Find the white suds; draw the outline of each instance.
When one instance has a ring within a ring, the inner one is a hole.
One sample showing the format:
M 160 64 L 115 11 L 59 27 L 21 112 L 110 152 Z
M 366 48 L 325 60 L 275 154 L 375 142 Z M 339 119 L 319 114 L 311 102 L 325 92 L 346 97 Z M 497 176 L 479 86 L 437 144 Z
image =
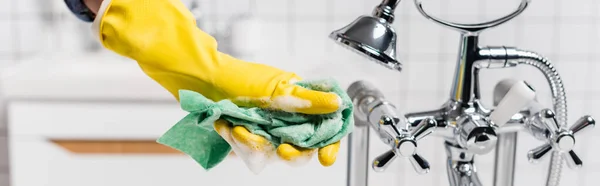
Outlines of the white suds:
M 292 160 L 285 160 L 280 158 L 279 160 L 284 162 L 290 166 L 293 167 L 300 167 L 308 164 L 312 158 L 316 153 L 314 152 L 317 150 L 310 150 L 306 152 L 302 152 L 302 153 L 300 156 L 296 157 Z
M 234 148 L 232 144 L 232 148 L 236 154 L 241 158 L 246 165 L 248 169 L 256 175 L 263 171 L 268 163 L 271 162 L 275 154 L 275 150 L 272 144 L 267 144 L 261 145 L 257 143 L 250 144 L 250 146 L 242 145 L 245 144 L 241 142 L 234 137 L 233 140 L 237 143 Z
M 285 96 L 280 96 L 276 97 L 272 100 L 271 107 L 275 109 L 279 109 L 288 112 L 294 112 L 298 109 L 303 108 L 308 108 L 312 105 L 311 101 L 302 99 L 294 96 L 287 95 Z

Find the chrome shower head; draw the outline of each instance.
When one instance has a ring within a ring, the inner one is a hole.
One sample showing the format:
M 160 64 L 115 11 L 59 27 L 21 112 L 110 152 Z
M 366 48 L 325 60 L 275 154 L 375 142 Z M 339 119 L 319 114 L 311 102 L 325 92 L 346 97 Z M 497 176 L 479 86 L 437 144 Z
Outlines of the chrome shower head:
M 397 38 L 395 30 L 390 26 L 394 19 L 393 13 L 396 6 L 401 0 L 384 0 L 381 4 L 375 8 L 372 16 L 361 16 L 353 22 L 346 26 L 333 32 L 328 36 L 343 46 L 388 68 L 400 71 L 402 70 L 402 65 L 396 58 L 396 42 Z

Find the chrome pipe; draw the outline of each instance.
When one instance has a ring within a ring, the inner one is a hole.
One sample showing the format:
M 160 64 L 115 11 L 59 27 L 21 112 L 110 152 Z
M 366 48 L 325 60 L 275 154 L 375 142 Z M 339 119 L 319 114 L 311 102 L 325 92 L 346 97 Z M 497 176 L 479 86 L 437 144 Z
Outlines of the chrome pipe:
M 493 179 L 494 186 L 513 186 L 514 182 L 514 178 L 515 170 L 517 142 L 518 132 L 513 132 L 511 133 L 505 133 L 499 135 L 496 147 L 495 160 L 494 181 Z
M 354 130 L 348 137 L 348 149 L 347 186 L 368 186 L 368 171 L 370 167 L 369 156 L 369 134 L 370 130 L 368 125 L 361 126 L 355 126 Z
M 446 167 L 450 186 L 483 186 L 478 176 L 476 168 L 474 164 L 474 154 L 467 151 L 459 146 L 446 142 L 445 145 L 447 156 L 447 162 Z
M 458 57 L 454 72 L 454 76 L 450 96 L 451 100 L 461 103 L 464 105 L 469 103 L 473 101 L 473 95 L 478 94 L 477 90 L 474 87 L 475 83 L 474 74 L 473 75 L 475 62 L 479 60 L 478 52 L 479 48 L 478 43 L 478 35 L 474 35 L 469 33 L 461 33 L 461 40 L 459 48 Z
M 394 15 L 395 9 L 397 6 L 401 1 L 402 0 L 384 0 L 374 9 L 373 14 L 373 16 L 376 17 L 381 18 L 385 20 L 389 23 L 393 23 L 394 19 Z

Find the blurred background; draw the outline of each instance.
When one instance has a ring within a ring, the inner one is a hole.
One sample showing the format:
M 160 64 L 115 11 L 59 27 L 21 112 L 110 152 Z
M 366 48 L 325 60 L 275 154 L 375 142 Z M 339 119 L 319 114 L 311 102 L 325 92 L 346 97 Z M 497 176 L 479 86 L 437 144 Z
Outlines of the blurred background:
M 62 0 L 0 0 L 0 91 L 2 103 L 0 113 L 0 185 L 5 186 L 84 186 L 176 185 L 180 186 L 215 185 L 345 185 L 347 146 L 344 140 L 338 160 L 334 166 L 322 169 L 315 157 L 310 165 L 294 168 L 280 163 L 269 166 L 260 176 L 252 175 L 234 155 L 208 173 L 190 158 L 154 143 L 155 139 L 185 115 L 167 91 L 143 74 L 135 62 L 111 53 L 100 46 L 90 29 L 91 25 L 80 22 L 68 11 Z M 326 37 L 330 32 L 351 22 L 359 15 L 370 13 L 380 0 L 183 0 L 197 17 L 199 26 L 218 40 L 221 50 L 242 59 L 259 62 L 297 73 L 307 79 L 333 77 L 346 86 L 357 80 L 367 80 L 378 86 L 402 112 L 426 110 L 441 106 L 448 98 L 458 50 L 459 33 L 442 27 L 425 19 L 416 11 L 413 1 L 405 0 L 398 5 L 394 25 L 398 34 L 398 57 L 406 65 L 402 73 L 385 69 L 337 45 Z M 508 45 L 539 52 L 553 61 L 563 78 L 567 91 L 570 124 L 586 113 L 600 118 L 600 85 L 599 80 L 600 2 L 595 0 L 533 0 L 529 8 L 520 16 L 505 24 L 482 33 L 480 45 Z M 419 150 L 431 163 L 432 171 L 425 175 L 417 175 L 407 161 L 397 160 L 385 173 L 371 173 L 369 182 L 373 185 L 448 185 L 445 169 L 445 155 L 440 138 L 426 138 Z M 424 0 L 424 7 L 434 15 L 458 22 L 477 22 L 486 21 L 505 15 L 517 7 L 519 0 Z M 562 185 L 595 186 L 600 180 L 600 162 L 599 131 L 579 137 L 576 149 L 586 165 L 580 170 L 563 169 Z M 530 82 L 544 95 L 539 98 L 550 104 L 549 89 L 542 74 L 532 68 L 524 67 L 507 70 L 485 70 L 482 75 L 482 95 L 487 105 L 491 103 L 492 89 L 498 80 L 508 77 L 522 78 Z M 550 159 L 536 165 L 526 162 L 526 151 L 542 143 L 524 134 L 519 137 L 517 168 L 515 185 L 543 185 Z M 493 160 L 487 155 L 477 161 L 482 183 L 492 185 Z M 372 140 L 372 157 L 388 150 L 378 139 Z

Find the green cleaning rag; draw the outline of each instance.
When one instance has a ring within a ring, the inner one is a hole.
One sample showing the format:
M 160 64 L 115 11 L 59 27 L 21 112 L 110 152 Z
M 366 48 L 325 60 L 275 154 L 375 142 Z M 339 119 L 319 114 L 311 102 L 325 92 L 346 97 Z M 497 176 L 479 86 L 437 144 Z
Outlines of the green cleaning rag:
M 297 85 L 313 90 L 336 93 L 343 99 L 339 110 L 333 113 L 320 115 L 311 115 L 256 108 L 240 108 L 229 100 L 214 102 L 198 93 L 186 90 L 180 90 L 180 103 L 183 110 L 190 113 L 177 123 L 157 140 L 158 143 L 171 147 L 190 156 L 206 170 L 210 169 L 218 165 L 231 152 L 231 146 L 213 129 L 213 123 L 219 119 L 224 119 L 235 125 L 240 125 L 245 127 L 252 133 L 263 137 L 272 142 L 276 147 L 283 143 L 287 143 L 306 148 L 321 148 L 336 142 L 340 140 L 352 131 L 354 125 L 352 101 L 335 80 L 327 79 L 297 82 Z

